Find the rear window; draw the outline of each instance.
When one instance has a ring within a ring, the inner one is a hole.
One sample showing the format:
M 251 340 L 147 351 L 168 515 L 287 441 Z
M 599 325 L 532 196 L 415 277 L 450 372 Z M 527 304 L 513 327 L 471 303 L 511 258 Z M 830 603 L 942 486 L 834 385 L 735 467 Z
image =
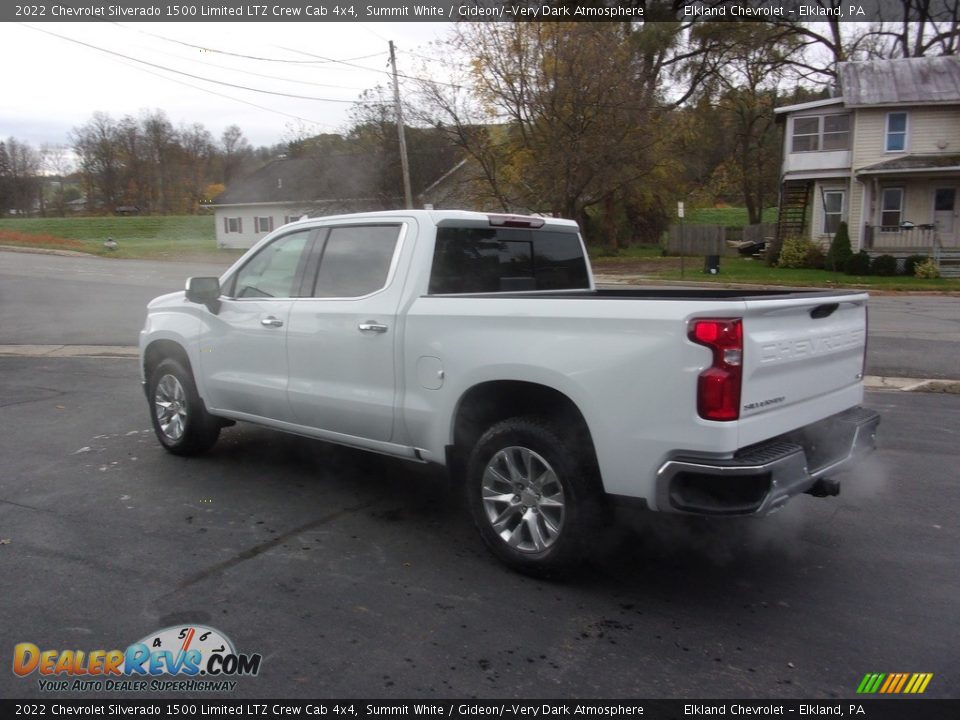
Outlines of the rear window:
M 442 227 L 438 229 L 429 290 L 430 294 L 477 293 L 580 289 L 589 288 L 588 273 L 579 237 L 576 233 L 525 229 L 501 228 L 466 228 Z

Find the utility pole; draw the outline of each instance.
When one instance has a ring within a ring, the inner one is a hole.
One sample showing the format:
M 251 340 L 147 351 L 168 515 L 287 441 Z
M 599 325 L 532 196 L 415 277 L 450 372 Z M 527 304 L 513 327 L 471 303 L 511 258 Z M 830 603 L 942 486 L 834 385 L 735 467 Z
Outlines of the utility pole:
M 394 45 L 393 40 L 389 41 L 390 59 L 392 69 L 395 106 L 395 113 L 399 139 L 399 150 L 400 154 L 404 187 L 405 207 L 409 209 L 413 206 L 406 142 L 401 100 L 400 97 Z

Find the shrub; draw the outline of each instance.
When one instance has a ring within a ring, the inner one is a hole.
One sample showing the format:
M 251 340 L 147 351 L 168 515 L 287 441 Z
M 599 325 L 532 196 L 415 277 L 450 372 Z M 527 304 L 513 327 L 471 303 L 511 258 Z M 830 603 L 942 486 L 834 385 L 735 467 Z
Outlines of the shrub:
M 869 255 L 866 251 L 862 250 L 857 253 L 852 255 L 847 261 L 844 266 L 844 272 L 849 275 L 859 275 L 864 276 L 870 274 L 871 266 L 871 260 Z
M 923 255 L 911 255 L 906 258 L 904 262 L 903 273 L 908 276 L 915 276 L 915 271 L 917 266 L 927 260 L 927 256 Z
M 888 254 L 884 254 L 873 259 L 871 266 L 871 273 L 878 276 L 893 276 L 897 274 L 897 262 L 896 258 Z
M 805 268 L 810 267 L 808 264 L 808 258 L 813 251 L 819 249 L 811 240 L 799 237 L 791 237 L 784 240 L 776 266 L 783 268 Z
M 841 271 L 845 266 L 847 261 L 853 254 L 850 241 L 847 223 L 841 222 L 832 240 L 825 259 L 825 268 L 832 271 Z
M 935 262 L 931 259 L 927 258 L 915 265 L 914 270 L 914 274 L 917 278 L 930 279 L 936 279 L 940 277 L 940 272 Z
M 805 259 L 805 263 L 804 267 L 812 269 L 825 269 L 826 265 L 826 256 L 821 246 L 815 243 L 811 243 L 811 247 L 809 248 Z

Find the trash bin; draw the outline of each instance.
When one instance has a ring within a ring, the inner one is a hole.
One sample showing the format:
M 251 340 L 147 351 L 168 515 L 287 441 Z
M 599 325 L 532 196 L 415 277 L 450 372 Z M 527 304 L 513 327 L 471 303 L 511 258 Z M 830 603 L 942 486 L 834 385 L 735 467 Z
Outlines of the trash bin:
M 719 273 L 720 261 L 720 255 L 716 254 L 714 255 L 705 255 L 704 273 L 714 275 Z

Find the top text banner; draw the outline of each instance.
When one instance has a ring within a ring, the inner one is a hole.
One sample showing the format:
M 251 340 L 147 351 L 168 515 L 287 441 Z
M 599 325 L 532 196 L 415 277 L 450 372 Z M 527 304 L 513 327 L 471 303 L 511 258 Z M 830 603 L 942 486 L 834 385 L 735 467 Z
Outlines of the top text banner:
M 828 21 L 861 22 L 926 20 L 947 22 L 951 20 L 957 0 L 767 0 L 550 0 L 383 0 L 376 2 L 341 0 L 283 0 L 258 4 L 240 0 L 161 2 L 146 0 L 39 0 L 34 2 L 3 3 L 0 7 L 0 21 L 39 22 L 128 22 L 213 21 L 224 22 L 305 21 L 309 22 L 482 21 L 539 21 L 550 20 L 607 22 L 722 21 L 759 21 L 802 22 Z M 924 5 L 924 18 L 913 8 Z

